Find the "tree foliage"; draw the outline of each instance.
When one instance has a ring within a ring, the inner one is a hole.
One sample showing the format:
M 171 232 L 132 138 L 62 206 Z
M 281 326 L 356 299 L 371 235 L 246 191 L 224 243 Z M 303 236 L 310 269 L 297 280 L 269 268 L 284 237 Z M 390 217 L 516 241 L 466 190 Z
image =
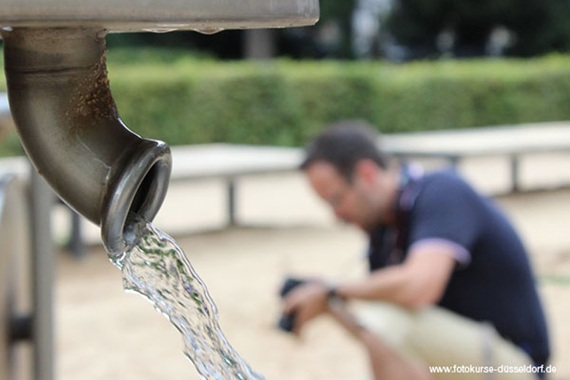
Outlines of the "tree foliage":
M 376 39 L 374 51 L 379 51 L 378 46 L 394 41 L 407 52 L 407 58 L 436 58 L 444 54 L 456 57 L 478 57 L 492 54 L 525 57 L 536 56 L 552 52 L 570 52 L 570 0 L 391 0 L 392 6 L 388 14 L 381 15 L 381 28 Z M 321 0 L 320 5 L 321 11 L 320 20 L 315 26 L 296 28 L 278 29 L 273 35 L 276 55 L 297 58 L 355 58 L 353 46 L 354 36 L 354 13 L 362 2 L 358 0 Z M 109 42 L 114 45 L 138 45 L 182 48 L 224 59 L 244 59 L 244 31 L 229 30 L 213 35 L 204 35 L 194 32 L 177 32 L 164 34 L 136 33 L 112 35 Z M 489 48 L 496 45 L 497 31 L 502 31 L 503 40 L 499 50 Z
M 443 52 L 437 41 L 445 32 L 454 37 L 450 52 L 455 56 L 486 56 L 493 33 L 502 27 L 511 36 L 510 41 L 505 47 L 505 54 L 515 56 L 535 56 L 555 51 L 560 52 L 567 52 L 570 46 L 570 0 L 442 0 L 394 0 L 393 8 L 386 25 L 388 31 L 398 43 L 409 49 L 414 57 L 424 57 L 437 56 Z

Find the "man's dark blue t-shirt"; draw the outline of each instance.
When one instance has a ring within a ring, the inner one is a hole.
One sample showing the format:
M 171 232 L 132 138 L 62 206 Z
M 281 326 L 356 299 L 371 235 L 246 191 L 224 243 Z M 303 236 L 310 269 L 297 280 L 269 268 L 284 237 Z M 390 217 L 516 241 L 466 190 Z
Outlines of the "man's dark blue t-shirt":
M 546 363 L 549 356 L 549 343 L 545 318 L 536 288 L 527 253 L 519 237 L 505 216 L 492 201 L 479 195 L 465 182 L 452 172 L 441 171 L 428 174 L 416 179 L 411 179 L 403 185 L 397 207 L 399 216 L 396 228 L 380 227 L 371 234 L 369 258 L 371 270 L 402 262 L 412 244 L 429 239 L 448 242 L 458 247 L 458 263 L 439 305 L 456 313 L 477 321 L 490 322 L 502 336 L 524 349 L 537 365 Z

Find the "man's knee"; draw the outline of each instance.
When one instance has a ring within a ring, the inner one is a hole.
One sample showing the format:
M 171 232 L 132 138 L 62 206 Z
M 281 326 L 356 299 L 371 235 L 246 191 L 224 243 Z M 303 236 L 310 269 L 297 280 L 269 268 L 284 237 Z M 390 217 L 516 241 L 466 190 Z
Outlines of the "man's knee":
M 409 339 L 409 335 L 414 327 L 414 312 L 392 304 L 379 302 L 362 304 L 357 313 L 359 322 L 385 343 L 399 350 L 409 351 L 407 345 Z
M 362 306 L 358 312 L 359 322 L 376 335 L 385 343 L 400 353 L 417 359 L 427 365 L 436 366 L 446 366 L 452 368 L 465 365 L 480 368 L 488 368 L 502 364 L 511 365 L 526 365 L 530 363 L 530 359 L 522 350 L 498 335 L 492 326 L 474 321 L 438 307 L 432 307 L 416 311 L 411 311 L 394 305 L 383 303 L 371 303 Z M 463 376 L 460 378 L 479 378 L 476 376 Z

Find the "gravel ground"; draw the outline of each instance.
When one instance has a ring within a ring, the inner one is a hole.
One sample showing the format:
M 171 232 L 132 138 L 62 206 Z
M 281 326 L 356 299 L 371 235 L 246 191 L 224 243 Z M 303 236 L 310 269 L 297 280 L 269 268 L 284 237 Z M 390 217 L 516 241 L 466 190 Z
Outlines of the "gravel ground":
M 254 227 L 225 229 L 214 232 L 201 231 L 190 234 L 174 234 L 177 240 L 206 284 L 219 309 L 220 323 L 228 340 L 255 370 L 272 380 L 324 380 L 365 379 L 367 374 L 366 362 L 360 347 L 325 318 L 314 323 L 300 340 L 278 331 L 275 327 L 279 312 L 277 290 L 283 278 L 289 274 L 309 275 L 316 274 L 340 278 L 359 277 L 365 269 L 362 253 L 365 243 L 359 231 L 331 222 L 328 212 L 311 203 L 315 200 L 307 195 L 291 200 L 292 189 L 301 192 L 305 191 L 297 178 L 280 178 L 273 180 L 273 190 L 266 180 L 244 184 L 244 189 L 258 188 L 251 195 L 242 194 L 244 206 L 241 216 L 246 221 L 263 221 Z M 141 297 L 123 292 L 119 271 L 108 262 L 100 246 L 92 246 L 88 256 L 78 261 L 65 254 L 59 255 L 56 289 L 56 313 L 57 379 L 64 380 L 199 379 L 193 365 L 182 355 L 182 341 L 177 331 Z M 570 239 L 567 234 L 567 219 L 570 214 L 570 191 L 539 192 L 498 198 L 521 232 L 531 252 L 551 326 L 555 354 L 553 363 L 558 370 L 554 380 L 570 380 Z M 180 191 L 178 203 L 186 199 L 195 210 L 209 206 L 203 204 L 208 197 L 220 195 L 203 184 L 204 188 Z M 261 212 L 270 204 L 282 220 L 270 220 L 272 227 L 263 227 L 269 216 Z M 171 215 L 159 217 L 156 224 L 165 224 L 167 233 L 177 225 Z M 180 217 L 206 219 L 213 215 L 186 213 L 179 209 Z M 223 219 L 223 212 L 217 211 L 218 222 Z M 255 201 L 262 206 L 256 208 L 251 206 Z

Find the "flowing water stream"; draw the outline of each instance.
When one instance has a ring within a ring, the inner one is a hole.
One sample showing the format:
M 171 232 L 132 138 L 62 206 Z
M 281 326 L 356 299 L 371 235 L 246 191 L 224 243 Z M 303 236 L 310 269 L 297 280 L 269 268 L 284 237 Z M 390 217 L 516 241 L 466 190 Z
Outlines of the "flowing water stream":
M 197 274 L 182 250 L 171 237 L 157 229 L 151 224 L 139 219 L 128 223 L 129 230 L 125 233 L 132 247 L 122 254 L 109 254 L 110 261 L 121 270 L 125 290 L 140 294 L 150 302 L 158 311 L 162 313 L 181 334 L 184 342 L 184 353 L 193 363 L 202 379 L 227 380 L 231 379 L 252 380 L 263 380 L 262 376 L 254 372 L 230 345 L 219 326 L 217 309 L 204 283 Z

